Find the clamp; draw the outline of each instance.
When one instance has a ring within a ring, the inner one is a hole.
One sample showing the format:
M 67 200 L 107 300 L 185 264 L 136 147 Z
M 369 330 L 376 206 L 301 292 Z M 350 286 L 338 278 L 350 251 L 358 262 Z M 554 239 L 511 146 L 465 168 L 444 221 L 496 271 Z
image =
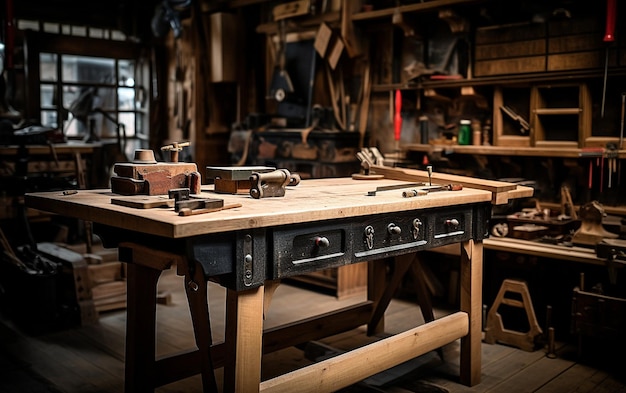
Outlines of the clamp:
M 293 186 L 298 185 L 301 179 L 298 174 L 291 174 L 289 170 L 285 169 L 280 169 L 270 172 L 261 173 L 255 172 L 250 176 L 250 195 L 256 199 L 267 197 L 284 197 L 286 186 Z
M 190 146 L 190 142 L 173 142 L 172 144 L 166 145 L 161 147 L 161 151 L 169 151 L 170 153 L 170 162 L 178 162 L 179 157 L 179 153 L 182 149 L 184 147 Z

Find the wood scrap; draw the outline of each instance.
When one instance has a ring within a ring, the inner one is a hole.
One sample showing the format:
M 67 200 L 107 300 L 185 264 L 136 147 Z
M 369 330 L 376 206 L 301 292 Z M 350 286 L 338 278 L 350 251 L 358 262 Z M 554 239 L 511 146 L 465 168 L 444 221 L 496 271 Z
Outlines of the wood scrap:
M 146 209 L 163 207 L 167 208 L 174 207 L 175 200 L 161 196 L 154 196 L 136 195 L 138 196 L 118 197 L 111 198 L 111 203 L 116 205 L 129 207 L 133 208 Z
M 242 207 L 242 203 L 235 203 L 231 204 L 227 204 L 221 207 L 215 208 L 209 208 L 195 209 L 183 208 L 178 211 L 179 216 L 188 216 L 208 213 L 215 212 L 223 210 L 237 208 Z

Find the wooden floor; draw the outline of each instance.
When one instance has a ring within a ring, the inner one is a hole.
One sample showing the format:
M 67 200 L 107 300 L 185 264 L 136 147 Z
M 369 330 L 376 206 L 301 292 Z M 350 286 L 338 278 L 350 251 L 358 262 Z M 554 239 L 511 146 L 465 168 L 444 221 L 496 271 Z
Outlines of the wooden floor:
M 443 348 L 444 360 L 435 351 L 367 379 L 358 384 L 341 390 L 341 392 L 534 392 L 543 393 L 566 392 L 626 392 L 623 353 L 617 354 L 622 361 L 577 361 L 575 346 L 557 344 L 557 359 L 547 358 L 545 350 L 528 352 L 498 344 L 482 344 L 482 383 L 472 388 L 457 384 L 459 372 L 459 341 Z M 35 336 L 23 333 L 3 316 L 0 321 L 0 392 L 22 393 L 59 392 L 123 392 L 125 324 L 125 311 L 102 313 L 98 323 Z M 161 355 L 194 347 L 189 315 L 181 279 L 170 269 L 160 280 L 160 290 L 169 292 L 172 297 L 171 303 L 157 307 L 157 353 Z M 370 342 L 378 337 L 365 337 L 365 326 L 357 329 L 297 348 L 290 348 L 266 355 L 263 359 L 263 374 L 265 378 L 308 364 L 313 360 Z M 364 300 L 364 295 L 339 300 L 334 297 L 284 284 L 278 288 L 266 319 L 266 328 Z M 386 313 L 386 334 L 394 334 L 423 322 L 419 308 L 410 300 L 394 299 Z M 216 341 L 223 340 L 225 290 L 211 283 L 209 291 L 213 336 Z M 202 392 L 200 377 L 196 376 L 157 389 L 156 392 Z M 448 314 L 447 310 L 435 309 L 436 318 Z M 604 348 L 608 351 L 600 354 L 610 357 L 610 348 Z M 217 378 L 221 380 L 221 369 L 217 369 Z

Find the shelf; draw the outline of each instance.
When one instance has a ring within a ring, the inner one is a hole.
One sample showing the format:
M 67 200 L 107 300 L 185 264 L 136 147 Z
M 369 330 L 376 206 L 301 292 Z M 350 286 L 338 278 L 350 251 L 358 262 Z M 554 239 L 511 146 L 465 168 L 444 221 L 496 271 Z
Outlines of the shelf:
M 334 25 L 340 21 L 340 12 L 327 12 L 327 13 L 311 16 L 298 17 L 297 23 L 287 23 L 287 32 L 311 29 L 317 29 L 322 22 L 325 22 Z M 278 25 L 275 21 L 258 25 L 255 32 L 262 34 L 271 35 L 278 34 Z
M 485 0 L 433 0 L 416 4 L 405 5 L 396 7 L 377 10 L 354 13 L 352 16 L 352 21 L 359 21 L 379 19 L 387 17 L 392 17 L 394 13 L 397 10 L 401 13 L 436 11 L 443 7 L 447 7 L 457 5 L 474 4 L 487 1 Z
M 577 115 L 581 113 L 583 109 L 579 108 L 539 108 L 534 110 L 534 112 L 538 115 Z
M 498 155 L 517 156 L 540 157 L 582 158 L 590 158 L 583 154 L 583 149 L 575 148 L 553 148 L 549 149 L 532 147 L 515 147 L 481 146 L 470 145 L 466 146 L 460 145 L 442 145 L 408 144 L 403 144 L 400 148 L 406 151 L 411 151 L 431 153 L 436 152 L 443 152 L 446 154 L 463 154 L 486 155 Z M 626 150 L 619 150 L 617 159 L 626 159 Z
M 376 84 L 372 85 L 372 92 L 386 92 L 394 90 L 409 90 L 433 88 L 458 88 L 468 86 L 484 86 L 495 85 L 512 86 L 522 84 L 572 81 L 597 78 L 600 79 L 604 76 L 602 70 L 583 70 L 585 71 L 565 72 L 553 72 L 520 74 L 467 78 L 463 78 L 444 80 L 415 80 L 404 83 Z M 612 76 L 621 76 L 626 75 L 626 68 L 610 69 Z

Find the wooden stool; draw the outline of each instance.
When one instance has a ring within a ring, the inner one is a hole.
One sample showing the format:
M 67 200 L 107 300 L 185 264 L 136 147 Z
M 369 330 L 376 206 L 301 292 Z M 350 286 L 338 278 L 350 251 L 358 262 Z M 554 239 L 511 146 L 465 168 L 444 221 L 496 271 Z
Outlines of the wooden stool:
M 527 351 L 535 351 L 535 338 L 543 333 L 537 321 L 534 311 L 529 291 L 526 283 L 517 280 L 505 279 L 502 284 L 494 303 L 488 314 L 484 340 L 486 343 L 493 344 L 497 341 L 506 344 L 514 346 Z M 501 304 L 525 309 L 530 328 L 528 332 L 520 332 L 504 328 L 502 320 L 502 316 L 498 313 L 498 309 Z M 521 295 L 522 301 L 504 297 L 507 292 L 517 293 Z

